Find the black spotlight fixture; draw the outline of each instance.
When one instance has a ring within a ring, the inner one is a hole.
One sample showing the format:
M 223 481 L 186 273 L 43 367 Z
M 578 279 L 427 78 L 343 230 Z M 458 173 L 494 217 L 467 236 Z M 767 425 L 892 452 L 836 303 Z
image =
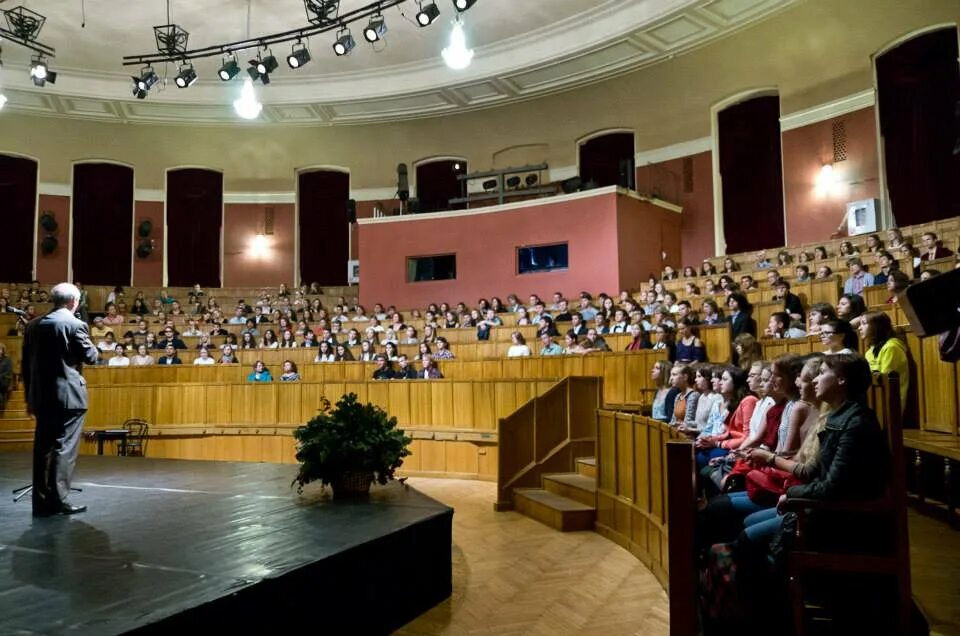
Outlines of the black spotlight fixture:
M 491 180 L 486 180 L 482 182 L 482 187 L 486 192 L 490 192 L 496 190 L 498 186 L 498 181 L 495 179 L 489 179 Z
M 525 183 L 527 187 L 532 187 L 538 183 L 539 178 L 537 174 L 530 174 L 525 177 Z
M 453 0 L 453 4 L 455 9 L 459 12 L 464 12 L 470 9 L 475 4 L 477 0 Z
M 333 46 L 333 50 L 337 56 L 344 56 L 349 54 L 356 46 L 356 42 L 352 35 L 348 29 L 344 29 L 338 32 L 336 41 Z
M 225 58 L 222 66 L 218 71 L 218 75 L 222 81 L 229 81 L 241 71 L 236 55 L 229 58 Z
M 368 42 L 373 43 L 381 40 L 387 32 L 387 26 L 382 14 L 377 14 L 371 18 L 368 24 L 364 29 L 363 33 L 364 37 Z
M 280 66 L 276 58 L 272 53 L 268 51 L 268 55 L 257 61 L 256 66 L 257 71 L 262 75 L 268 75 L 276 70 Z
M 416 16 L 417 23 L 422 27 L 430 26 L 440 15 L 440 11 L 435 2 L 432 2 L 424 7 L 421 3 L 420 9 Z
M 179 71 L 174 80 L 175 83 L 178 88 L 187 88 L 197 81 L 198 76 L 191 63 L 185 63 L 179 67 Z
M 290 68 L 297 69 L 308 63 L 312 59 L 309 51 L 304 44 L 299 42 L 293 45 L 291 53 L 287 58 L 287 62 Z
M 144 99 L 147 95 L 149 91 L 160 79 L 151 66 L 148 65 L 143 68 L 139 76 L 132 76 L 133 84 L 133 95 L 139 99 Z
M 520 185 L 522 179 L 518 176 L 510 176 L 506 181 L 506 187 L 513 189 L 517 189 Z
M 35 86 L 42 87 L 48 82 L 52 84 L 56 82 L 57 74 L 49 69 L 48 65 L 43 56 L 35 56 L 31 58 L 30 76 Z

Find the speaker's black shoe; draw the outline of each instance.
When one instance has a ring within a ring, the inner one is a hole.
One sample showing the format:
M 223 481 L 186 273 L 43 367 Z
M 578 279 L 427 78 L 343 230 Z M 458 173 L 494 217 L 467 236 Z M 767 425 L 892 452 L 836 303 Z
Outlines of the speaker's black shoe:
M 87 506 L 74 506 L 65 503 L 50 509 L 34 508 L 33 512 L 33 516 L 38 517 L 45 517 L 61 515 L 70 515 L 82 513 L 87 510 Z

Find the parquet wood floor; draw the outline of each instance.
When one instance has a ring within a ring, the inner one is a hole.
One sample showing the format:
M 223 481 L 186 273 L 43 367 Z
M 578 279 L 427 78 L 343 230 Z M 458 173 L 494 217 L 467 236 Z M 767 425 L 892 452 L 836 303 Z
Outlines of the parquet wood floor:
M 454 507 L 454 596 L 396 632 L 403 636 L 442 634 L 551 635 L 570 634 L 615 636 L 621 634 L 667 635 L 668 631 L 667 597 L 653 575 L 630 553 L 593 532 L 560 533 L 515 512 L 494 513 L 495 485 L 484 482 L 411 478 L 410 483 L 420 491 Z
M 668 601 L 656 580 L 636 558 L 618 546 L 592 532 L 560 533 L 514 512 L 494 513 L 491 502 L 495 499 L 495 485 L 485 482 L 411 478 L 414 487 L 454 508 L 454 596 L 396 632 L 400 636 L 492 634 L 534 636 L 640 634 L 654 636 L 668 634 Z M 960 533 L 946 524 L 910 510 L 911 553 L 914 591 L 931 623 L 932 635 L 960 636 Z

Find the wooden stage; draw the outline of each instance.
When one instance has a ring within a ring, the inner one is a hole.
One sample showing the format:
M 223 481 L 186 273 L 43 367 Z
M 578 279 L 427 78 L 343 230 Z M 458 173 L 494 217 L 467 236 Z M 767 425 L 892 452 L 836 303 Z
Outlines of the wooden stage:
M 190 461 L 81 456 L 73 485 L 84 490 L 71 496 L 72 504 L 89 506 L 88 512 L 70 517 L 32 518 L 30 497 L 14 504 L 10 492 L 30 481 L 32 456 L 25 453 L 2 453 L 0 461 L 0 617 L 0 633 L 88 634 L 165 633 L 196 626 L 251 633 L 303 627 L 314 633 L 388 633 L 450 596 L 452 509 L 408 487 L 396 483 L 374 488 L 368 502 L 335 502 L 316 485 L 308 486 L 302 498 L 289 486 L 297 468 L 289 465 Z

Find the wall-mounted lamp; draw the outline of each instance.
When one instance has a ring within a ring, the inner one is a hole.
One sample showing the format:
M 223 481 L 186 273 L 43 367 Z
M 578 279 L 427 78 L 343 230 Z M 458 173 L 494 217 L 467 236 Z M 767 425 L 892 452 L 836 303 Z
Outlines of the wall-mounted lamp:
M 270 247 L 269 241 L 264 234 L 258 233 L 251 239 L 248 251 L 251 258 L 262 259 L 269 255 Z
M 838 187 L 840 183 L 838 173 L 832 164 L 823 164 L 815 179 L 815 190 L 818 196 L 827 196 L 837 194 Z

